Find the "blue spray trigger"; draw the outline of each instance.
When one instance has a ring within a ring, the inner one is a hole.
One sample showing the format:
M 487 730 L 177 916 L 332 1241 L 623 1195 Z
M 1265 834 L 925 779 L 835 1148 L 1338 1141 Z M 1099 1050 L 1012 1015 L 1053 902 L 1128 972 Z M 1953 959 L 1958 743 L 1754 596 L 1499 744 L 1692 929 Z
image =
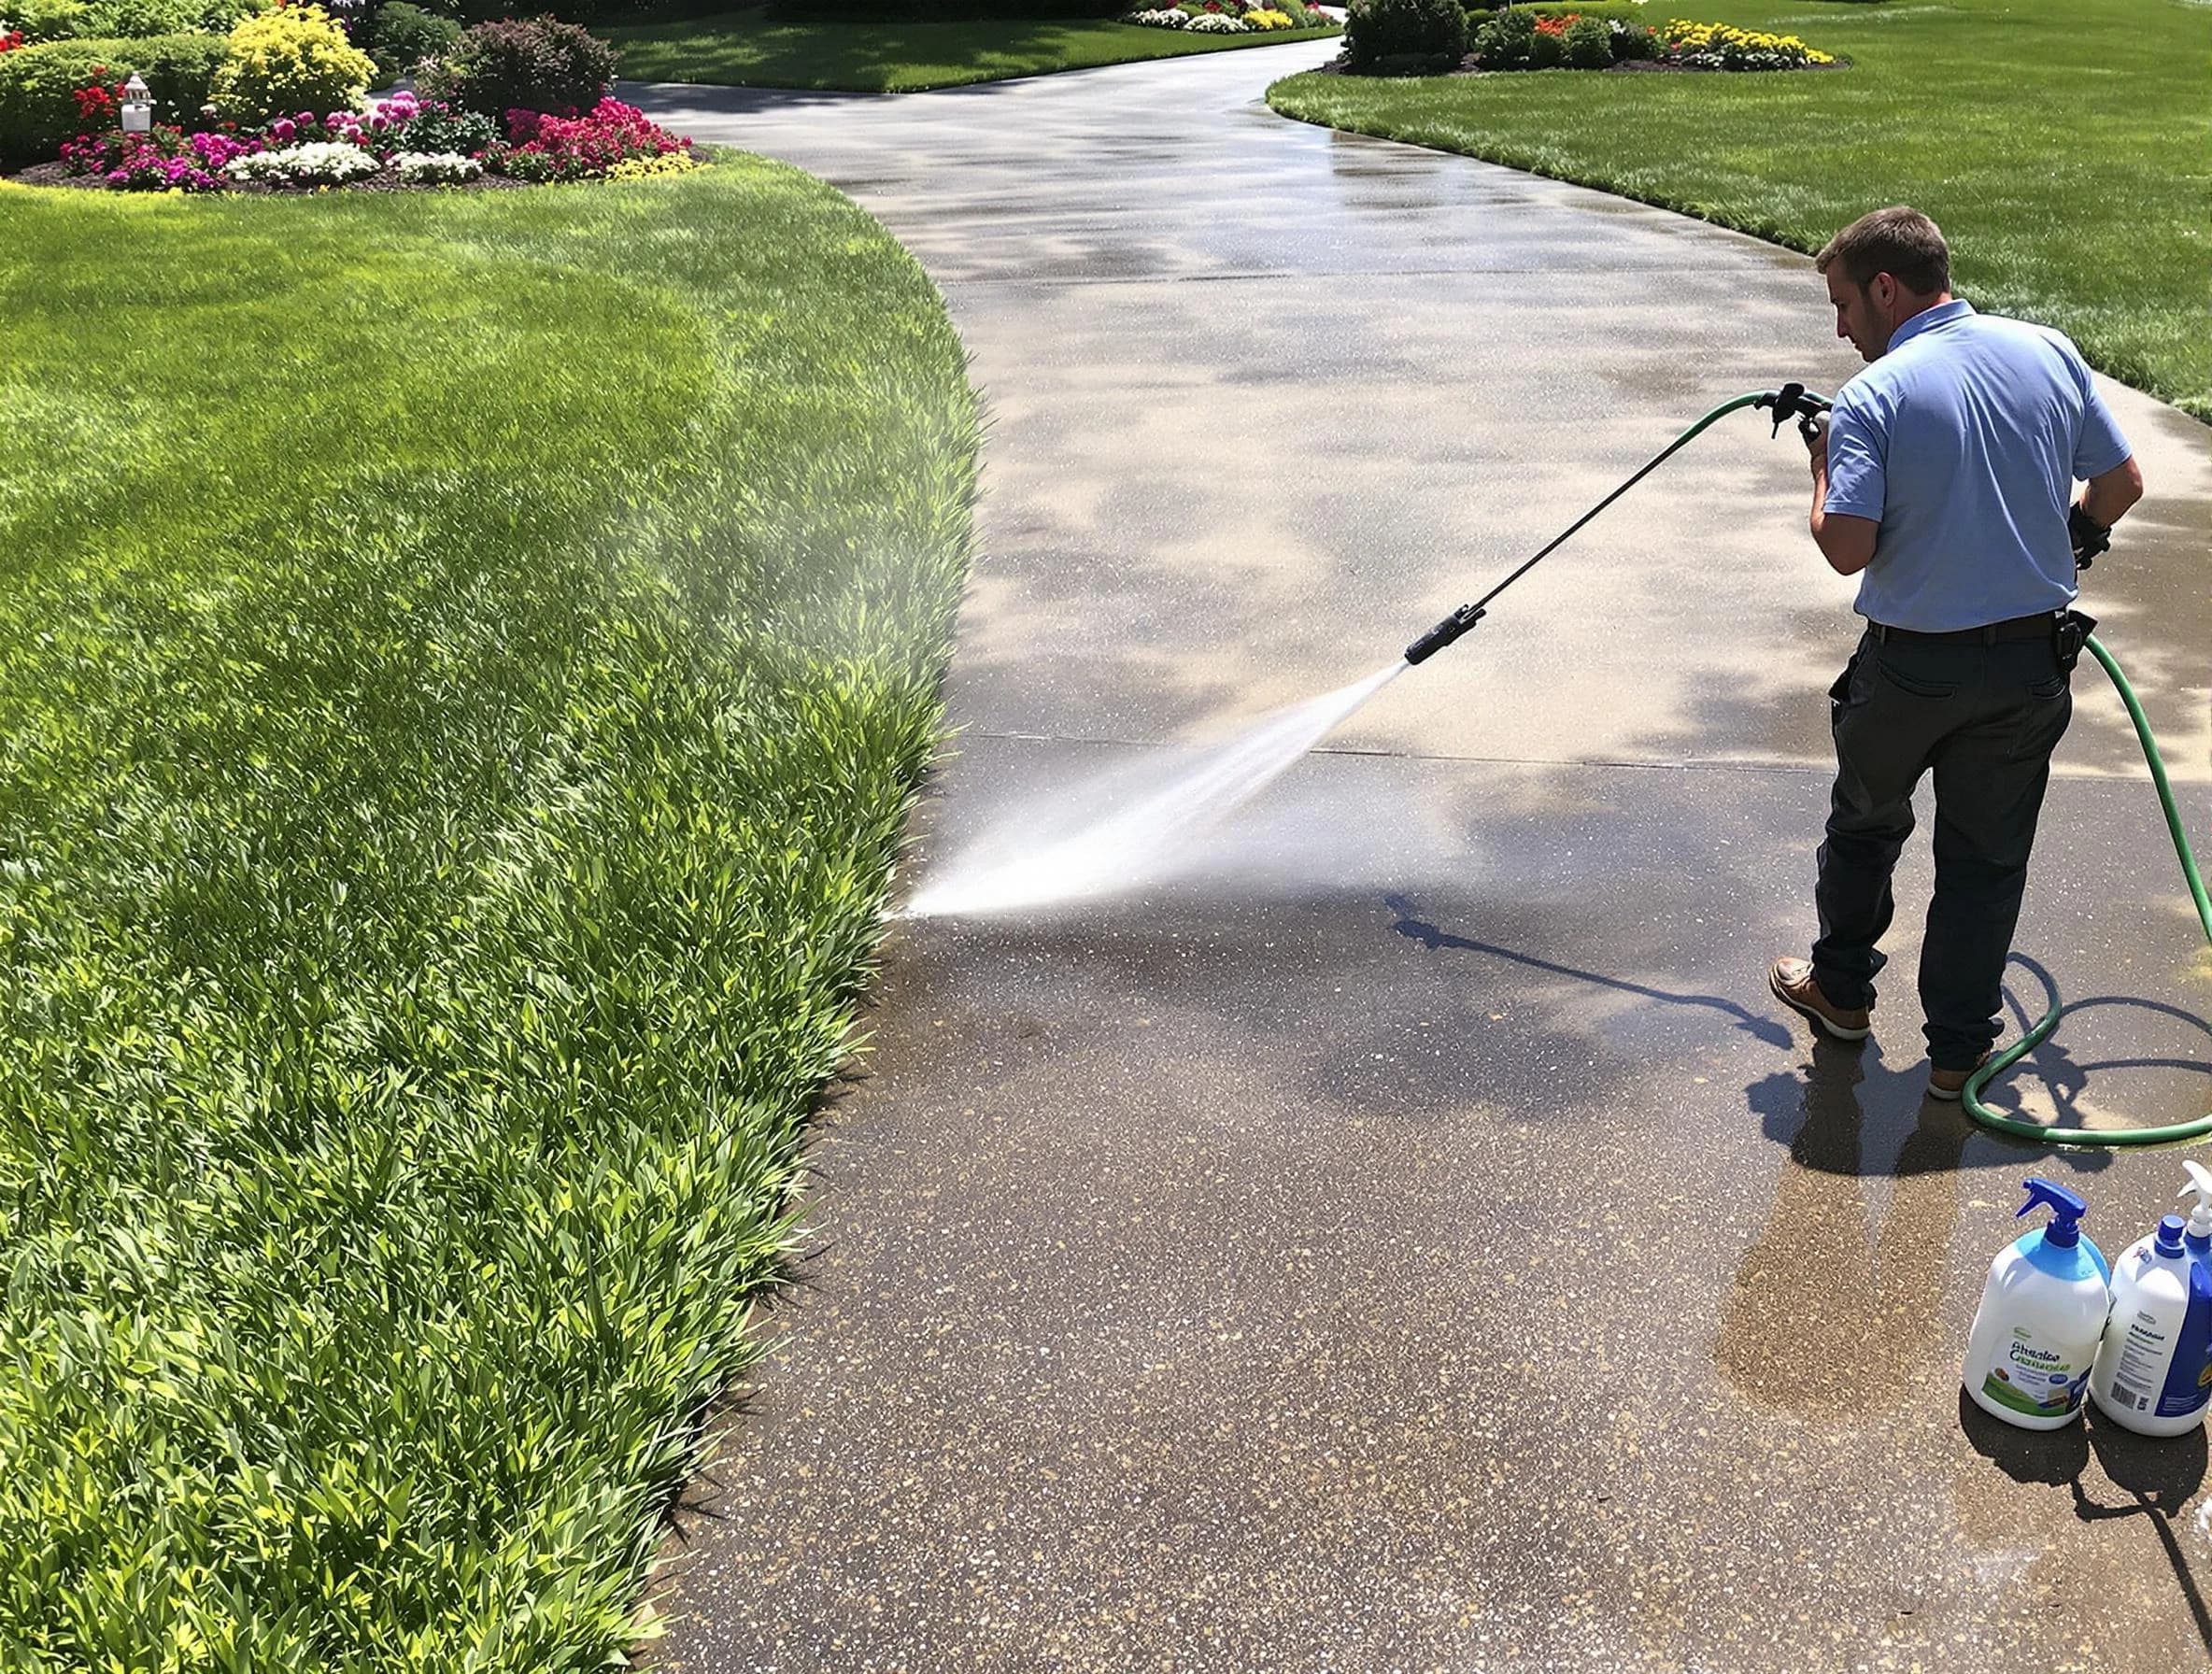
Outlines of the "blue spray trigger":
M 2078 1221 L 2087 1212 L 2086 1201 L 2069 1189 L 2037 1177 L 2031 1177 L 2024 1182 L 2029 1199 L 2016 1213 L 2016 1219 L 2040 1207 L 2049 1207 L 2052 1212 L 2052 1219 L 2044 1231 L 2049 1243 L 2061 1247 L 2072 1246 L 2078 1241 Z

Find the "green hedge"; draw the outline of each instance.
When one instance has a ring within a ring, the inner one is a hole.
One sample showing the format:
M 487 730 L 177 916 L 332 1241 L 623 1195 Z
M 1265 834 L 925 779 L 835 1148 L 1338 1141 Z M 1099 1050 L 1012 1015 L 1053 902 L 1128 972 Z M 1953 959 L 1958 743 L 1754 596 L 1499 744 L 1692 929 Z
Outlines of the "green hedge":
M 189 33 L 134 39 L 66 40 L 27 47 L 0 56 L 0 166 L 20 166 L 53 159 L 81 129 L 73 95 L 76 89 L 89 84 L 102 66 L 121 79 L 136 73 L 145 78 L 155 103 L 157 120 L 189 123 L 207 99 L 210 82 L 226 48 L 222 37 Z

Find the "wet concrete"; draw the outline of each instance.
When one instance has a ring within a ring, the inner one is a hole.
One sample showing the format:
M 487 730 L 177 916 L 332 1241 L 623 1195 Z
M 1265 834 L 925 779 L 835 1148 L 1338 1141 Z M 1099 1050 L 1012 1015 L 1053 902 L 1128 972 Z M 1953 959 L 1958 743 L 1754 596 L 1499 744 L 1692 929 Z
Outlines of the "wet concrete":
M 2111 1249 L 2146 1228 L 2180 1181 L 2172 1155 L 2051 1155 L 1986 1137 L 1926 1102 L 1911 976 L 1928 860 L 1910 851 L 1874 1043 L 1817 1049 L 1765 996 L 1765 958 L 1804 945 L 1825 780 L 1825 688 L 1853 639 L 1849 596 L 1803 535 L 1803 449 L 1738 417 L 1527 578 L 1465 645 L 1402 680 L 1207 849 L 1196 874 L 1134 900 L 1051 916 L 904 925 L 889 944 L 866 1071 L 823 1117 L 805 1280 L 769 1321 L 784 1341 L 731 1410 L 660 1578 L 664 1667 L 706 1669 L 1950 1669 L 1986 1660 L 2100 1671 L 2201 1666 L 2212 1652 L 2204 1440 L 2147 1444 L 2103 1427 L 2026 1438 L 1958 1412 L 1956 1356 L 2026 1172 L 2074 1179 Z M 915 871 L 1041 787 L 1357 675 L 1526 553 L 1709 404 L 1792 376 L 1830 388 L 1852 370 L 1808 262 L 1676 217 L 1468 162 L 1281 122 L 1255 103 L 1267 80 L 1326 51 L 1306 45 L 894 100 L 652 89 L 640 101 L 688 131 L 786 157 L 847 187 L 917 252 L 944 289 L 994 413 L 978 564 L 952 681 L 961 742 L 924 809 Z M 2017 1005 L 2039 1011 L 2047 974 L 2078 1008 L 2009 1098 L 2076 1122 L 2177 1120 L 2212 1106 L 2212 976 L 2120 712 L 2085 672 L 2018 942 Z M 2167 741 L 2194 829 L 2212 832 L 2207 685 L 2212 436 L 2153 403 L 2111 390 L 2153 486 L 2090 599 Z

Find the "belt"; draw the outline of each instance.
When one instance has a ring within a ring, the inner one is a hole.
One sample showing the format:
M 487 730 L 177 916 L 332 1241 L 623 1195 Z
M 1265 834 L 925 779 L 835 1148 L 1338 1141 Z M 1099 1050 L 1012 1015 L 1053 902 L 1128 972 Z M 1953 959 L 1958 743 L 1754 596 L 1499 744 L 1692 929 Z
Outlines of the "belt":
M 1926 643 L 1991 645 L 2001 642 L 2049 638 L 2055 635 L 2062 612 L 2044 612 L 1975 628 L 1951 631 L 1931 632 L 1903 629 L 1869 621 L 1867 631 L 1879 642 L 1887 643 L 1893 640 Z

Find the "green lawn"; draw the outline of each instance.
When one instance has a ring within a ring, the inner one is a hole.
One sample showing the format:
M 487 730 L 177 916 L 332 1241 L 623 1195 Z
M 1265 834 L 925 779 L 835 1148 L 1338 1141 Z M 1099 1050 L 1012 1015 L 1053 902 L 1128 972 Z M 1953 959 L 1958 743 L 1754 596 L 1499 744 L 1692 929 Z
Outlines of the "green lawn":
M 1403 81 L 1303 75 L 1276 84 L 1269 103 L 1291 117 L 1482 157 L 1676 208 L 1809 252 L 1865 208 L 1907 201 L 1932 214 L 1947 232 L 1959 289 L 1978 305 L 2064 329 L 2104 371 L 2211 419 L 2212 99 L 2205 91 L 2212 13 L 2191 0 L 2072 0 L 2063 6 L 1978 0 L 1858 6 L 1755 0 L 1683 0 L 1649 11 L 1783 32 L 1853 60 L 1838 72 L 1680 75 L 1547 72 Z
M 0 188 L 0 1639 L 9 1669 L 562 1671 L 604 1668 L 629 1637 L 643 1571 L 702 1405 L 746 1357 L 745 1302 L 774 1272 L 804 1114 L 844 1050 L 910 793 L 939 735 L 939 686 L 968 557 L 978 429 L 960 348 L 929 281 L 878 225 L 817 180 L 742 157 L 674 180 L 506 192 L 209 200 Z
M 1107 64 L 1330 37 L 1336 29 L 1282 32 L 1262 35 L 1198 35 L 1103 21 L 1005 19 L 945 21 L 822 23 L 773 21 L 756 7 L 710 17 L 609 28 L 601 32 L 618 45 L 620 74 L 629 80 L 873 92 L 913 92 Z

